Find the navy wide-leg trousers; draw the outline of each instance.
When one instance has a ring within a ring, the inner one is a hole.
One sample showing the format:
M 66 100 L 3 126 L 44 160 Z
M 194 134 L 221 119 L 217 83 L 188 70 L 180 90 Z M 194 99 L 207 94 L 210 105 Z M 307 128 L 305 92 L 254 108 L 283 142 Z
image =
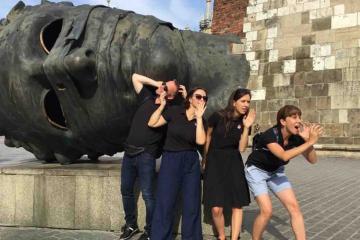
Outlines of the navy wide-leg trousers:
M 155 210 L 152 223 L 151 236 L 151 240 L 169 240 L 173 239 L 172 235 L 174 219 L 175 206 L 179 191 L 182 191 L 182 240 L 202 240 L 201 213 L 200 215 L 201 203 L 200 168 L 198 153 L 195 151 L 182 151 L 180 152 L 164 152 L 162 156 L 162 160 L 158 179 L 156 197 Z

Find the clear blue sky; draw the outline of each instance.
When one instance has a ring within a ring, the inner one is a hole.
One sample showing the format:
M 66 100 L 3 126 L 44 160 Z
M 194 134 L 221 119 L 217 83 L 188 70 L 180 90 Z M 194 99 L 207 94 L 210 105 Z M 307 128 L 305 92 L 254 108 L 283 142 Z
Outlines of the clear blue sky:
M 171 22 L 178 28 L 182 29 L 188 27 L 192 30 L 198 30 L 199 21 L 205 13 L 206 1 L 204 0 L 111 0 L 111 7 L 115 7 L 120 9 L 131 10 L 141 14 L 149 15 L 153 15 L 160 19 Z M 5 18 L 7 14 L 18 1 L 19 0 L 0 0 L 0 19 Z M 103 5 L 107 5 L 107 0 L 66 0 L 72 2 L 76 5 L 82 4 Z M 22 0 L 27 5 L 38 5 L 42 0 Z M 52 2 L 62 2 L 58 0 L 52 0 Z

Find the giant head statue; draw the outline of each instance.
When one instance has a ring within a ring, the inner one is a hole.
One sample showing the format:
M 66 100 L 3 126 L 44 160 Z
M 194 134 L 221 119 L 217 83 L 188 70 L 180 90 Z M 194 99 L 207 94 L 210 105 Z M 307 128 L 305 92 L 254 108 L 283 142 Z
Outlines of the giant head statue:
M 244 56 L 230 54 L 229 46 L 239 40 L 234 37 L 223 37 L 188 31 L 180 31 L 168 23 L 151 16 L 143 16 L 132 12 L 100 6 L 81 5 L 75 6 L 68 2 L 58 3 L 47 2 L 36 6 L 26 6 L 20 1 L 0 24 L 0 135 L 5 135 L 5 145 L 13 147 L 22 147 L 31 152 L 40 160 L 51 161 L 56 160 L 64 164 L 85 155 L 95 158 L 104 154 L 111 155 L 122 150 L 122 145 L 127 135 L 133 113 L 136 109 L 136 95 L 131 83 L 132 73 L 138 73 L 158 80 L 175 79 L 186 87 L 201 86 L 207 88 L 210 96 L 209 107 L 210 111 L 225 102 L 230 91 L 239 86 L 246 86 L 249 73 L 249 66 Z

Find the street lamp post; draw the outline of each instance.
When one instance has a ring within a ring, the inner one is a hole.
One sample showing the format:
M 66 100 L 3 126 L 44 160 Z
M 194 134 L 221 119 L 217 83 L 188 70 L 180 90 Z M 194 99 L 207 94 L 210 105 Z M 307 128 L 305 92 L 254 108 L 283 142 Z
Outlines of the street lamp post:
M 108 4 L 109 8 L 110 6 L 110 4 L 111 0 L 106 0 Z

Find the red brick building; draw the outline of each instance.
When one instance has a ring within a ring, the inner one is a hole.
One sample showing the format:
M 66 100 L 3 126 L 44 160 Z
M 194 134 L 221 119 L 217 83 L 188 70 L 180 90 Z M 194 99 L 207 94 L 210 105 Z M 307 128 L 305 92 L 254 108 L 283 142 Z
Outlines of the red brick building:
M 248 0 L 215 0 L 214 5 L 213 17 L 212 22 L 212 34 L 222 34 L 231 33 L 235 34 L 239 36 L 244 36 L 243 31 L 243 26 L 244 18 L 246 14 L 246 9 L 248 5 Z

